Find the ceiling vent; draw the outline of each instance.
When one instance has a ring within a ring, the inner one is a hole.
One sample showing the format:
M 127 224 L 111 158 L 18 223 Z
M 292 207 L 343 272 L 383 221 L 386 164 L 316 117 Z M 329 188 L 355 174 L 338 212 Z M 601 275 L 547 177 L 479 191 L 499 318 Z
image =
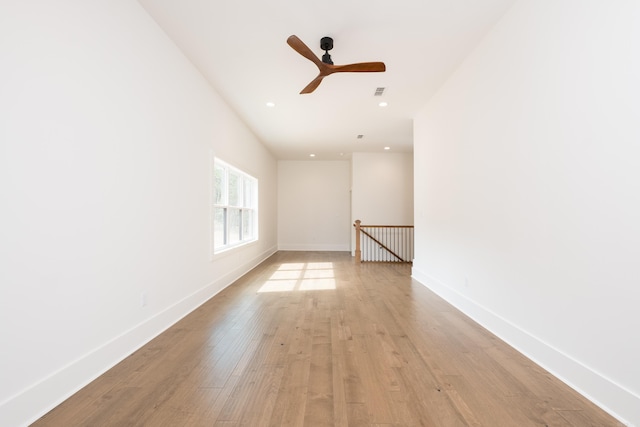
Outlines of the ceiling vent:
M 375 91 L 374 96 L 382 96 L 385 90 L 385 88 L 383 87 L 377 87 Z

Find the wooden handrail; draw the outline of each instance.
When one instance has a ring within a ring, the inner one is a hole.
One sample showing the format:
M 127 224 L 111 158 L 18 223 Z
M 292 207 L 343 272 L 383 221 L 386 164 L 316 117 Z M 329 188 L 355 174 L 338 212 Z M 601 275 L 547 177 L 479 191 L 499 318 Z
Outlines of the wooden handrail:
M 412 225 L 360 225 L 361 227 L 374 228 L 414 228 L 414 226 Z M 359 220 L 355 221 L 357 222 L 361 221 Z

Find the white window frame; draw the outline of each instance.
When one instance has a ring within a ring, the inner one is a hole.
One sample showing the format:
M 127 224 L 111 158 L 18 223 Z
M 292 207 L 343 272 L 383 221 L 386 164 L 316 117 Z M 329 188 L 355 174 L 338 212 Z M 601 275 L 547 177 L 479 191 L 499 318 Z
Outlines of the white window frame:
M 258 179 L 216 157 L 213 157 L 212 172 L 211 215 L 211 249 L 214 256 L 223 252 L 254 242 L 258 240 Z M 231 188 L 232 176 L 236 179 L 235 191 Z

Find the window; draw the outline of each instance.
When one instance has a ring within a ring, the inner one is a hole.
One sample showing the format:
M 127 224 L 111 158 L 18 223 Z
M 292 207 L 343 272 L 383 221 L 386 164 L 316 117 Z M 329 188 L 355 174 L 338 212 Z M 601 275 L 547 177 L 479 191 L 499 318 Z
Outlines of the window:
M 257 223 L 258 216 L 257 212 L 258 180 L 216 158 L 214 163 L 213 208 L 213 252 L 218 253 L 227 249 L 257 240 L 258 236 Z

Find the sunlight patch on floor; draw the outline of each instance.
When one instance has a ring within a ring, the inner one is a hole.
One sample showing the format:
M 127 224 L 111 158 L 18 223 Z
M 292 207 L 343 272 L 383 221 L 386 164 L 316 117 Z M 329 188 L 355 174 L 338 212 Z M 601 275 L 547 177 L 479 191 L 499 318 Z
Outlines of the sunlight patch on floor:
M 257 293 L 323 290 L 329 290 L 336 289 L 336 283 L 333 263 L 329 262 L 321 262 L 319 263 L 283 263 L 278 268 L 260 288 Z

